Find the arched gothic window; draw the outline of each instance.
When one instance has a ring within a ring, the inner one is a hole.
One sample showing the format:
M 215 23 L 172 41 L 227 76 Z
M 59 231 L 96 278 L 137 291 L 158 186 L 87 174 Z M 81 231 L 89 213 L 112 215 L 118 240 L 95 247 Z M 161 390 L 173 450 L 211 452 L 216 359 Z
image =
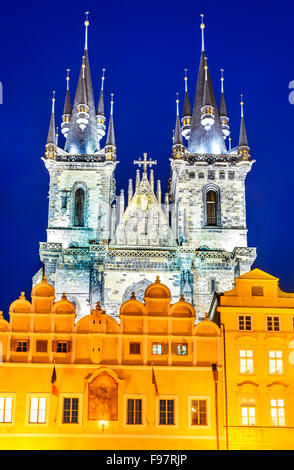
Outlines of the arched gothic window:
M 206 216 L 207 220 L 206 221 L 206 225 L 211 226 L 216 226 L 217 224 L 217 213 L 218 199 L 218 195 L 215 191 L 211 190 L 209 190 L 206 194 Z
M 79 188 L 75 190 L 74 201 L 74 226 L 81 227 L 83 227 L 85 223 L 85 193 L 84 189 L 80 188 Z

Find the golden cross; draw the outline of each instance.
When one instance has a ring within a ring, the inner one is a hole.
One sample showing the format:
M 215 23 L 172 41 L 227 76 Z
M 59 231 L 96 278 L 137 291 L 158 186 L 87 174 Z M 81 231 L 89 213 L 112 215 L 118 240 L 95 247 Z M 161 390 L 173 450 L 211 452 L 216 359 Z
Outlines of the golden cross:
M 148 166 L 152 167 L 152 165 L 156 165 L 157 163 L 157 161 L 154 161 L 150 158 L 151 159 L 147 160 L 147 153 L 143 153 L 143 161 L 140 157 L 138 160 L 134 160 L 133 162 L 134 164 L 138 164 L 139 168 L 142 164 L 144 168 L 144 172 L 145 174 Z

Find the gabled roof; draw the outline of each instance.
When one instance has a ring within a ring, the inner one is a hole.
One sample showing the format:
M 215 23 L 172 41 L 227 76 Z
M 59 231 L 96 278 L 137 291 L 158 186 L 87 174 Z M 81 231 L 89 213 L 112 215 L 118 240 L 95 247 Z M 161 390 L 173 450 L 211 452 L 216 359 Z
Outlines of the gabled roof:
M 273 276 L 261 270 L 262 269 L 255 268 L 255 269 L 238 277 L 237 279 L 263 280 L 274 280 L 276 281 L 280 279 L 278 278 Z

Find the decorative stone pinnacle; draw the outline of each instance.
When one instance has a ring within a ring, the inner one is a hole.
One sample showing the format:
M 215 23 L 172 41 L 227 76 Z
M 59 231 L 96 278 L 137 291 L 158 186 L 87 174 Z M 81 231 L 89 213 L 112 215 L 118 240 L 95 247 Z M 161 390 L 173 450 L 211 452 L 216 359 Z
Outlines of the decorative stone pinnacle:
M 62 295 L 62 300 L 67 300 L 67 297 L 65 291 Z
M 180 298 L 179 301 L 185 301 L 185 299 L 183 294 L 180 294 Z
M 132 300 L 136 300 L 135 292 L 132 292 L 131 295 L 130 299 Z
M 160 278 L 161 277 L 157 276 L 156 277 L 155 283 L 160 283 L 161 281 L 160 282 Z

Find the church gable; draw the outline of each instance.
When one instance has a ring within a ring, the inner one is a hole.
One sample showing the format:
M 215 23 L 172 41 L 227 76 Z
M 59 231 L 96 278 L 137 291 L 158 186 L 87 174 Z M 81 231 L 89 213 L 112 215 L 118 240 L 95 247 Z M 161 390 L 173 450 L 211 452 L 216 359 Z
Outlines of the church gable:
M 111 245 L 134 246 L 176 246 L 176 242 L 171 230 L 166 214 L 162 210 L 160 202 L 154 193 L 153 184 L 148 179 L 147 172 L 145 168 L 141 180 L 137 185 L 135 192 L 130 201 L 118 225 L 113 239 Z

